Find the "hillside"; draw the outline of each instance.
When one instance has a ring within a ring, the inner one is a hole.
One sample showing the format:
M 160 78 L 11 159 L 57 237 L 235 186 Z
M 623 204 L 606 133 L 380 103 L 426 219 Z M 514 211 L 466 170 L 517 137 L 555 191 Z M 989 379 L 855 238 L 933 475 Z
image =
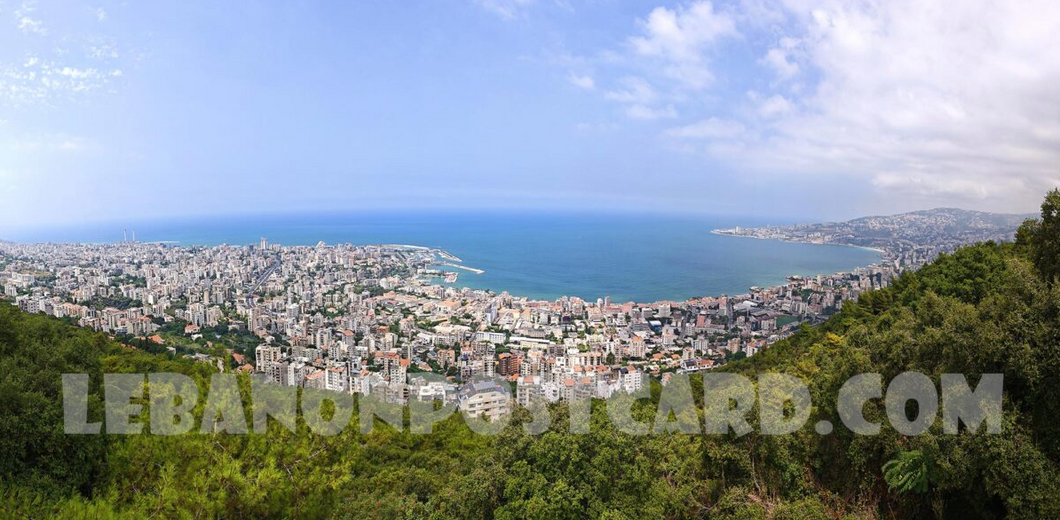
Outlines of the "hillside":
M 778 226 L 739 228 L 716 231 L 724 234 L 805 242 L 841 244 L 882 249 L 896 255 L 920 248 L 929 248 L 934 251 L 945 252 L 962 245 L 991 240 L 996 241 L 1011 240 L 1021 223 L 1034 215 L 1000 214 L 952 208 L 938 208 L 885 216 L 869 216 L 842 222 L 835 222 Z
M 891 215 L 861 217 L 846 222 L 852 225 L 892 225 L 902 222 L 908 222 L 916 226 L 918 222 L 946 222 L 959 229 L 1016 229 L 1026 218 L 1035 218 L 1037 214 L 1004 214 L 954 208 L 936 208 Z
M 847 222 L 795 227 L 825 234 L 846 235 L 852 240 L 902 240 L 921 245 L 950 241 L 969 243 L 990 240 L 1011 240 L 1020 224 L 1032 215 L 999 214 L 951 208 L 939 208 L 886 216 L 874 216 L 858 218 Z
M 838 425 L 831 435 L 817 435 L 811 425 L 792 435 L 629 435 L 612 426 L 603 403 L 594 402 L 590 434 L 569 433 L 566 405 L 556 405 L 548 432 L 530 436 L 520 426 L 532 418 L 523 409 L 499 436 L 477 436 L 456 416 L 442 422 L 431 435 L 415 435 L 380 425 L 365 435 L 352 428 L 332 437 L 311 434 L 303 422 L 293 434 L 272 423 L 266 435 L 72 436 L 62 434 L 61 373 L 80 372 L 91 374 L 90 419 L 101 417 L 100 373 L 181 371 L 204 386 L 213 368 L 118 346 L 101 335 L 0 305 L 0 516 L 43 518 L 484 518 L 511 519 L 596 518 L 829 519 L 922 518 L 1060 518 L 1060 306 L 1060 192 L 1052 192 L 1043 207 L 1042 220 L 1022 226 L 1014 244 L 981 243 L 946 254 L 915 273 L 906 273 L 890 288 L 865 294 L 820 327 L 809 327 L 753 357 L 726 367 L 749 375 L 776 370 L 796 375 L 808 384 L 815 405 L 808 425 L 825 418 Z M 834 404 L 841 384 L 857 373 L 880 373 L 885 381 L 907 370 L 923 372 L 937 382 L 941 373 L 964 373 L 973 384 L 982 373 L 1005 374 L 1004 434 L 942 434 L 941 419 L 919 437 L 904 437 L 885 423 L 882 404 L 873 400 L 863 409 L 866 419 L 884 422 L 880 436 L 856 436 L 841 426 Z M 650 423 L 661 389 L 654 383 L 651 398 L 636 403 L 633 417 Z M 703 395 L 699 380 L 693 379 L 693 395 Z

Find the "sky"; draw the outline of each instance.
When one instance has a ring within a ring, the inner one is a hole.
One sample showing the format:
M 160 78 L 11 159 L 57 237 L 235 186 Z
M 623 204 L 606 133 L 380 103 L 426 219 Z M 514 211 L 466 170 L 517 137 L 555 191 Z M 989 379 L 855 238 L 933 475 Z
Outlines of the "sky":
M 212 1 L 92 2 L 1 0 L 0 5 L 0 235 L 4 230 L 111 220 L 254 213 L 394 209 L 649 211 L 795 216 L 823 220 L 946 206 L 1007 212 L 1034 212 L 1045 191 L 1060 181 L 1060 1 L 824 0 L 662 2 L 605 0 Z

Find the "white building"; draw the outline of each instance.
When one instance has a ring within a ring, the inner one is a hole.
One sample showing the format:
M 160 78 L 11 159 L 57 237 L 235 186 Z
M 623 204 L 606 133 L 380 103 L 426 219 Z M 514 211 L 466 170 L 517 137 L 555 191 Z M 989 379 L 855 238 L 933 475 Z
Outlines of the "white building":
M 472 416 L 478 416 L 485 415 L 489 420 L 493 421 L 510 413 L 511 406 L 510 402 L 511 398 L 509 389 L 493 381 L 489 380 L 469 383 L 461 387 L 458 396 L 460 410 Z
M 255 348 L 255 367 L 257 372 L 265 372 L 271 363 L 279 361 L 282 357 L 281 347 L 276 346 L 271 346 L 263 344 Z

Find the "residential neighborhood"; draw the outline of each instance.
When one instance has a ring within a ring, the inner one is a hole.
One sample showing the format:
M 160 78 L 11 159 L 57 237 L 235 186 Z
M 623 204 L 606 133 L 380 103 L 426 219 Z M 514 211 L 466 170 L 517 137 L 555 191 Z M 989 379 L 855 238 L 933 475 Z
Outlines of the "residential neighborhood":
M 780 287 L 751 287 L 746 294 L 706 296 L 685 301 L 615 302 L 605 295 L 591 302 L 574 296 L 542 302 L 510 294 L 462 288 L 455 284 L 460 259 L 444 251 L 407 245 L 349 245 L 283 246 L 262 240 L 253 246 L 180 246 L 126 241 L 112 244 L 0 244 L 0 284 L 4 295 L 26 312 L 47 314 L 122 338 L 125 342 L 215 365 L 219 369 L 258 373 L 276 384 L 374 396 L 391 403 L 444 400 L 472 413 L 496 417 L 510 411 L 509 400 L 526 407 L 532 402 L 600 398 L 642 390 L 649 376 L 667 382 L 669 374 L 708 371 L 729 361 L 753 355 L 794 332 L 801 324 L 819 322 L 865 291 L 886 287 L 909 263 L 865 266 L 854 271 L 809 277 L 792 276 Z

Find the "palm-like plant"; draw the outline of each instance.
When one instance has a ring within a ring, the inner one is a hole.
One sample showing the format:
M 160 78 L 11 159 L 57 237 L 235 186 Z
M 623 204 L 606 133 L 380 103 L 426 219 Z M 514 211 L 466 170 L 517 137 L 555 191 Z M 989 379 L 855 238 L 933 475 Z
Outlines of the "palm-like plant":
M 918 450 L 900 452 L 896 458 L 889 461 L 882 467 L 884 478 L 891 490 L 898 493 L 914 492 L 921 493 L 927 492 L 930 478 L 930 466 L 927 458 Z

